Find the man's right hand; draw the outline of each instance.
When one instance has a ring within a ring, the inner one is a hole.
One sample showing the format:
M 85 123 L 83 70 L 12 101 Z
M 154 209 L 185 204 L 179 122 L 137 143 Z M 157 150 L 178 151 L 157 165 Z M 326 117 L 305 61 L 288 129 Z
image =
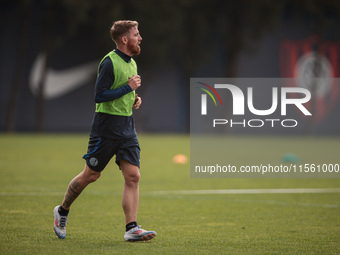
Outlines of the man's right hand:
M 136 90 L 137 88 L 141 86 L 141 77 L 138 75 L 134 75 L 129 79 L 128 84 L 131 88 L 132 90 Z

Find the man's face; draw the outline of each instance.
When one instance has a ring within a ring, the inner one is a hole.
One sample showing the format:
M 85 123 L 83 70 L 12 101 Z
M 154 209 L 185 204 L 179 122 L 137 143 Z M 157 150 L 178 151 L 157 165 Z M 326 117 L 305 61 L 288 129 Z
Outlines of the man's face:
M 128 50 L 130 51 L 131 55 L 139 55 L 141 50 L 140 48 L 140 44 L 142 40 L 142 37 L 141 37 L 137 27 L 136 26 L 131 28 L 128 35 L 126 36 L 128 40 L 127 45 Z

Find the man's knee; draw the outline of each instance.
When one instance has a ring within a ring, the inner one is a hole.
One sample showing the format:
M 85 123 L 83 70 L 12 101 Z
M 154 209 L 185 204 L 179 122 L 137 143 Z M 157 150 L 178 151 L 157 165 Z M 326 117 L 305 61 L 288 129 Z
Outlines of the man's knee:
M 128 175 L 129 176 L 125 179 L 128 181 L 134 183 L 139 183 L 140 177 L 140 172 L 138 171 L 136 171 L 132 173 Z
M 89 183 L 95 182 L 101 175 L 101 172 L 97 172 L 91 169 L 85 164 L 85 168 L 83 172 L 84 177 L 87 181 Z
M 123 160 L 122 160 L 120 165 L 122 170 L 123 175 L 127 184 L 131 183 L 132 184 L 138 184 L 140 179 L 140 176 L 139 167 L 134 165 L 127 161 Z
M 101 175 L 101 173 L 100 172 L 96 172 L 92 174 L 89 176 L 89 181 L 91 182 L 95 182 Z

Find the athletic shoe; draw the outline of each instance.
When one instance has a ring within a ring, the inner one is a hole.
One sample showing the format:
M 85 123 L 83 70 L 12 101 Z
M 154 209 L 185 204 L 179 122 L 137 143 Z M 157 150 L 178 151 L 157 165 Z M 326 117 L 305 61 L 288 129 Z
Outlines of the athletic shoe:
M 158 234 L 154 231 L 147 231 L 143 229 L 139 226 L 137 226 L 125 232 L 124 239 L 126 241 L 146 241 L 150 240 L 156 236 Z
M 56 206 L 54 209 L 54 230 L 56 234 L 60 239 L 64 239 L 66 236 L 66 223 L 68 222 L 67 220 L 67 216 L 61 216 L 58 211 L 59 206 Z

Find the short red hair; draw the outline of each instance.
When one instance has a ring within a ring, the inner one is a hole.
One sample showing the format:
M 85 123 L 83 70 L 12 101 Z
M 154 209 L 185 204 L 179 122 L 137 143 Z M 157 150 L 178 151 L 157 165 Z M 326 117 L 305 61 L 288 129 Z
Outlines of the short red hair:
M 120 42 L 119 41 L 125 34 L 129 32 L 132 27 L 134 27 L 138 26 L 138 22 L 137 21 L 125 20 L 121 20 L 114 22 L 110 30 L 110 34 L 112 39 L 116 44 Z

